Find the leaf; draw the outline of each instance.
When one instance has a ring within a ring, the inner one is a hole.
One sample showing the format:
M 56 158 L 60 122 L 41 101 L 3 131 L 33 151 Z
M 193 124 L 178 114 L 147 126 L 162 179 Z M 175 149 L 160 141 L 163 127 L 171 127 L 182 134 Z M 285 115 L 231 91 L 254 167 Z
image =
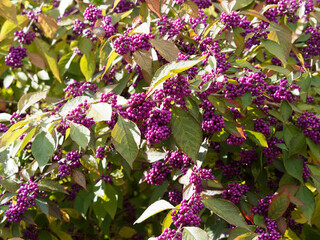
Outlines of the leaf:
M 291 72 L 287 69 L 280 66 L 270 65 L 262 65 L 261 68 L 263 69 L 267 69 L 275 71 L 280 73 L 286 76 L 289 76 Z
M 74 98 L 73 98 L 69 101 L 63 105 L 63 106 L 60 110 L 59 114 L 65 117 L 70 111 L 77 107 L 79 107 L 77 106 L 85 101 L 87 101 L 87 103 L 89 103 L 93 101 L 90 97 L 84 96 L 79 96 Z
M 166 156 L 166 153 L 165 152 L 161 152 L 154 150 L 150 150 L 145 152 L 147 161 L 150 163 L 152 163 L 158 161 L 162 159 Z
M 104 202 L 103 206 L 106 211 L 111 217 L 113 220 L 117 211 L 118 203 L 118 194 L 114 187 L 109 184 L 106 184 L 105 189 L 106 194 L 107 192 L 108 201 Z
M 90 171 L 94 172 L 100 175 L 99 171 L 98 170 L 98 164 L 95 158 L 91 155 L 85 155 L 81 157 L 80 161 L 82 165 Z
M 40 14 L 38 18 L 38 21 L 42 29 L 46 36 L 52 39 L 53 39 L 55 35 L 59 28 L 55 19 L 52 17 L 48 15 L 42 14 Z
M 39 101 L 46 98 L 47 94 L 47 91 L 41 91 L 39 92 L 35 92 L 24 94 L 20 99 L 18 103 L 18 110 L 20 114 L 25 111 L 25 110 Z
M 251 231 L 244 218 L 238 208 L 231 202 L 227 200 L 211 198 L 212 199 L 203 199 L 202 202 L 204 203 L 205 207 L 212 211 L 217 215 L 229 223 L 236 226 L 247 229 Z
M 315 200 L 312 192 L 305 186 L 301 186 L 296 195 L 296 197 L 300 199 L 305 205 L 306 206 L 298 206 L 298 209 L 300 209 L 305 217 L 306 217 L 309 223 L 310 224 L 311 224 L 311 220 L 315 209 Z
M 143 222 L 143 221 L 152 216 L 162 211 L 169 209 L 174 209 L 175 207 L 171 204 L 165 200 L 158 200 L 149 206 L 143 213 L 134 223 L 135 224 Z
M 5 21 L 2 25 L 0 35 L 0 41 L 1 41 L 7 38 L 12 37 L 13 37 L 13 33 L 19 29 L 18 25 L 21 28 L 25 27 L 28 23 L 29 22 L 29 18 L 25 15 L 19 15 L 17 16 L 18 26 L 14 24 L 14 23 L 8 20 L 9 21 Z
M 15 7 L 10 0 L 1 0 L 0 3 L 0 16 L 1 16 L 10 21 L 18 25 L 17 18 L 17 11 Z
M 143 76 L 147 83 L 150 83 L 153 75 L 153 66 L 152 55 L 147 51 L 142 49 L 140 50 L 136 50 L 133 55 L 135 60 L 137 64 L 141 67 Z
M 262 133 L 254 131 L 249 130 L 245 130 L 245 132 L 251 140 L 252 140 L 258 144 L 264 147 L 268 147 L 268 145 L 266 139 L 266 138 Z
M 70 136 L 73 141 L 75 141 L 78 145 L 84 149 L 88 146 L 90 139 L 90 130 L 86 127 L 82 125 L 72 122 L 70 122 Z
M 31 52 L 27 52 L 27 56 L 29 57 L 31 63 L 37 67 L 44 70 L 45 68 L 45 63 L 43 59 L 40 54 Z
M 144 2 L 146 2 L 149 9 L 155 13 L 157 13 L 155 14 L 159 17 L 161 17 L 160 6 L 160 1 L 158 0 L 147 0 Z
M 72 176 L 75 182 L 86 190 L 87 190 L 86 183 L 86 178 L 85 176 L 81 171 L 77 170 L 73 170 L 72 172 Z
M 111 120 L 112 112 L 112 107 L 111 105 L 107 103 L 102 102 L 100 103 L 91 104 L 88 110 L 87 114 L 87 118 L 93 118 L 95 122 L 103 121 L 107 121 Z
M 289 57 L 289 53 L 291 52 L 292 46 L 292 32 L 285 24 L 281 23 L 280 24 L 273 22 L 271 22 L 271 23 L 268 30 L 271 32 L 268 35 L 268 39 L 276 42 L 280 45 L 282 50 L 281 51 L 286 58 Z
M 257 18 L 262 20 L 268 23 L 270 23 L 270 22 L 264 15 L 257 11 L 252 9 L 250 9 L 243 11 L 239 12 L 240 15 L 247 15 L 255 17 L 257 17 Z
M 3 135 L 0 140 L 0 148 L 2 151 L 4 150 L 16 140 L 25 132 L 29 129 L 26 127 L 24 128 L 18 129 L 12 132 L 7 132 L 8 134 Z
M 62 17 L 64 14 L 66 9 L 71 5 L 72 5 L 73 1 L 74 0 L 62 0 L 64 1 L 60 1 L 59 8 L 58 6 L 60 16 Z
M 170 123 L 170 128 L 174 137 L 175 141 L 179 147 L 183 151 L 192 159 L 196 161 L 197 157 L 202 141 L 203 136 L 202 135 L 202 130 L 200 124 L 192 115 L 181 108 L 173 107 L 172 111 L 172 115 Z
M 169 62 L 176 61 L 176 60 L 178 57 L 180 52 L 179 50 L 174 43 L 167 40 L 159 39 L 150 39 L 149 42 L 154 46 L 161 56 L 167 60 Z
M 37 205 L 44 214 L 49 215 L 49 208 L 48 203 L 42 200 L 36 198 L 35 201 Z
M 47 43 L 42 40 L 38 38 L 35 38 L 34 41 L 36 44 L 39 50 L 45 58 L 50 69 L 59 82 L 60 83 L 62 83 L 61 78 L 60 80 L 59 70 L 57 62 L 57 56 L 54 50 L 52 49 L 50 49 L 50 47 Z
M 141 140 L 141 134 L 139 129 L 135 123 L 129 120 L 124 118 L 120 115 L 116 124 L 111 133 L 112 141 L 116 149 L 120 154 L 127 162 L 130 166 L 131 167 L 139 152 L 139 147 Z
M 182 238 L 184 240 L 209 240 L 209 235 L 203 229 L 196 227 L 184 227 Z
M 197 59 L 184 61 L 175 61 L 167 64 L 159 68 L 154 75 L 149 89 L 147 93 L 147 97 L 149 97 L 153 92 L 156 88 L 158 86 L 162 83 L 167 79 L 192 67 L 200 62 L 207 57 L 203 56 Z
M 115 50 L 113 50 L 108 57 L 108 60 L 106 66 L 105 71 L 107 71 L 115 60 L 119 55 L 116 51 L 115 53 Z
M 320 161 L 320 150 L 319 145 L 315 144 L 310 138 L 306 138 L 307 145 L 308 145 L 311 151 L 318 161 L 319 163 Z
M 182 6 L 183 6 L 181 13 L 184 14 L 184 12 L 190 15 L 190 17 L 195 18 L 197 18 L 199 14 L 199 10 L 197 4 L 195 2 L 187 0 L 188 1 L 183 2 Z
M 95 71 L 95 67 L 96 67 L 95 63 L 95 59 L 94 54 L 92 51 L 89 55 L 85 54 L 81 57 L 80 64 L 80 68 L 82 73 L 85 77 L 87 81 L 91 78 Z
M 239 236 L 234 239 L 235 240 L 251 240 L 258 239 L 255 237 L 259 236 L 259 234 L 251 232 L 247 233 L 246 233 Z
M 48 180 L 44 179 L 38 183 L 39 190 L 42 190 L 50 192 L 57 192 L 66 193 L 68 192 L 64 189 L 63 185 L 59 184 L 59 183 L 52 180 Z
M 53 138 L 50 133 L 43 131 L 36 135 L 36 136 L 32 144 L 31 151 L 32 153 L 39 165 L 39 167 L 43 167 L 44 166 L 48 163 L 49 159 L 50 156 L 54 154 L 55 148 L 55 143 Z
M 301 158 L 296 156 L 292 156 L 289 158 L 285 158 L 283 159 L 285 168 L 289 174 L 297 179 L 301 182 L 303 182 L 302 176 L 303 170 L 303 163 Z
M 113 11 L 117 6 L 121 0 L 114 0 L 113 7 L 111 11 L 112 13 Z
M 262 46 L 268 51 L 275 56 L 277 56 L 281 61 L 284 65 L 287 63 L 286 57 L 283 52 L 282 48 L 277 42 L 270 40 L 261 40 Z
M 233 10 L 237 10 L 243 8 L 247 6 L 253 2 L 253 0 L 237 0 L 234 6 L 233 5 Z
M 58 61 L 59 71 L 62 77 L 66 72 L 67 72 L 70 67 L 71 64 L 74 59 L 77 55 L 77 53 L 73 52 L 71 52 L 67 54 L 62 56 L 59 61 L 59 63 Z
M 272 219 L 270 220 L 275 220 L 279 218 L 284 214 L 288 207 L 290 203 L 290 199 L 289 192 L 287 189 L 284 189 L 283 191 L 276 195 L 272 198 L 268 209 L 268 218 Z

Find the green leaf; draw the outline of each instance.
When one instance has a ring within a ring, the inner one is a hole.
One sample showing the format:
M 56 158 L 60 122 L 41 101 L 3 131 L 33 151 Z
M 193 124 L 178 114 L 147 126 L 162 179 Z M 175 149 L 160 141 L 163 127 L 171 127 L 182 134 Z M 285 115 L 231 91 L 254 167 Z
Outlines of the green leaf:
M 57 62 L 57 56 L 53 48 L 52 50 L 49 45 L 45 42 L 42 40 L 38 38 L 35 38 L 34 41 L 35 42 L 37 47 L 41 53 L 45 58 L 50 69 L 57 80 L 61 83 L 62 83 L 61 79 L 60 79 L 58 63 Z
M 67 193 L 65 189 L 64 190 L 64 186 L 55 181 L 51 180 L 49 180 L 43 179 L 45 180 L 41 180 L 38 184 L 39 190 L 41 190 L 51 192 L 56 192 Z
M 78 145 L 84 149 L 87 147 L 90 140 L 90 130 L 86 127 L 82 125 L 72 122 L 70 122 L 70 136 L 73 141 L 75 141 Z
M 120 115 L 116 124 L 111 133 L 112 141 L 116 149 L 120 154 L 127 162 L 131 167 L 139 152 L 139 147 L 141 140 L 141 134 L 139 129 L 135 123 L 129 120 L 124 118 Z
M 282 101 L 280 108 L 280 112 L 284 122 L 287 122 L 292 113 L 292 109 L 288 102 L 285 100 L 286 101 Z
M 150 43 L 154 46 L 161 56 L 167 60 L 169 62 L 176 61 L 176 60 L 178 57 L 180 52 L 179 50 L 174 43 L 168 40 L 158 39 L 149 39 Z
M 250 92 L 246 92 L 241 98 L 242 103 L 244 111 L 251 103 L 252 101 L 252 94 Z
M 314 143 L 310 138 L 306 138 L 307 145 L 308 145 L 311 151 L 318 161 L 319 163 L 320 161 L 320 149 L 319 145 Z
M 243 11 L 239 12 L 239 14 L 247 15 L 255 17 L 257 17 L 257 18 L 262 20 L 268 23 L 270 23 L 270 22 L 264 15 L 257 11 L 252 9 L 250 9 Z
M 189 69 L 195 65 L 201 62 L 202 60 L 206 58 L 206 55 L 199 58 L 193 60 L 181 61 L 175 61 L 167 64 L 163 66 L 158 69 L 153 77 L 151 82 L 150 87 L 147 93 L 147 96 L 150 96 L 156 89 L 161 84 L 167 79 L 176 75 L 177 74 Z
M 205 207 L 212 211 L 217 215 L 229 223 L 236 226 L 247 229 L 251 231 L 240 211 L 231 201 L 220 199 L 210 198 L 212 199 L 203 199 L 202 202 L 204 203 Z
M 292 156 L 289 158 L 285 158 L 283 159 L 285 168 L 289 174 L 297 179 L 301 182 L 303 182 L 302 178 L 303 168 L 303 163 L 301 158 L 296 156 Z
M 134 223 L 135 224 L 143 222 L 143 221 L 152 216 L 162 211 L 169 209 L 174 209 L 175 207 L 171 204 L 168 202 L 164 200 L 158 200 L 149 206 L 143 213 Z
M 262 46 L 268 51 L 272 54 L 278 57 L 284 65 L 287 63 L 286 57 L 283 52 L 282 48 L 277 42 L 270 40 L 261 40 Z
M 73 52 L 71 52 L 67 54 L 62 56 L 59 61 L 58 63 L 59 71 L 62 77 L 66 72 L 67 72 L 70 67 L 71 64 L 73 60 L 77 55 L 77 53 Z
M 41 167 L 45 166 L 48 162 L 49 161 L 49 157 L 52 156 L 55 150 L 55 142 L 53 138 L 50 133 L 43 131 L 42 130 L 35 138 L 32 144 L 31 150 L 33 155 L 37 161 L 40 167 Z
M 93 52 L 92 51 L 89 55 L 85 54 L 81 57 L 80 63 L 80 67 L 81 71 L 85 77 L 87 81 L 92 77 L 95 71 L 96 64 L 95 63 L 95 57 Z
M 12 132 L 7 132 L 6 134 L 1 137 L 0 146 L 1 151 L 5 150 L 6 148 L 19 138 L 22 134 L 28 130 L 28 129 L 26 126 L 25 128 L 21 128 L 16 130 Z
M 252 240 L 256 239 L 259 235 L 259 234 L 251 232 L 247 233 L 241 235 L 234 239 L 235 240 Z
M 85 155 L 81 157 L 80 161 L 82 165 L 90 171 L 94 172 L 100 175 L 99 171 L 98 170 L 98 164 L 94 156 L 90 155 Z
M 118 202 L 118 194 L 114 187 L 109 184 L 106 184 L 105 187 L 105 191 L 109 200 L 104 203 L 103 206 L 106 211 L 111 217 L 113 220 L 114 218 L 117 210 Z
M 237 0 L 234 6 L 233 5 L 233 10 L 237 10 L 243 8 L 247 6 L 253 2 L 253 0 Z
M 88 110 L 87 115 L 88 118 L 93 118 L 95 122 L 106 121 L 112 120 L 111 119 L 112 113 L 112 109 L 111 105 L 107 103 L 102 102 L 100 103 L 91 104 Z
M 284 214 L 288 207 L 290 203 L 290 199 L 289 192 L 287 189 L 284 189 L 284 190 L 272 198 L 268 209 L 268 218 L 272 219 L 270 220 L 275 220 L 282 216 Z
M 266 138 L 262 133 L 254 131 L 249 130 L 245 130 L 245 132 L 251 140 L 264 147 L 268 147 L 268 145 L 266 139 Z
M 1 0 L 0 3 L 0 16 L 1 16 L 10 21 L 18 25 L 17 18 L 17 11 L 15 7 L 10 0 Z
M 37 205 L 44 214 L 49 215 L 49 207 L 47 202 L 39 199 L 35 199 L 35 201 Z
M 300 206 L 298 207 L 302 212 L 304 216 L 308 219 L 309 224 L 311 224 L 311 220 L 315 209 L 315 200 L 312 192 L 305 186 L 301 186 L 298 191 L 296 195 L 296 197 L 300 199 L 305 205 L 304 206 Z
M 209 240 L 209 237 L 207 233 L 203 229 L 196 227 L 184 227 L 184 229 L 182 237 L 183 240 Z
M 20 99 L 18 103 L 18 109 L 19 113 L 21 113 L 25 111 L 25 110 L 39 101 L 47 97 L 47 91 L 41 91 L 39 92 L 35 92 L 24 94 Z
M 271 65 L 262 65 L 261 68 L 264 69 L 272 70 L 280 73 L 286 76 L 289 76 L 291 72 L 287 69 L 283 67 L 279 66 Z
M 202 130 L 199 122 L 188 112 L 182 109 L 177 107 L 173 107 L 172 111 L 172 115 L 170 123 L 170 127 L 175 141 L 181 150 L 185 152 L 189 157 L 195 161 L 197 157 L 202 141 L 203 136 L 202 135 Z
M 21 28 L 25 27 L 28 23 L 29 22 L 29 18 L 25 15 L 19 15 L 17 16 L 18 26 L 14 23 L 8 20 L 3 23 L 1 27 L 0 37 L 0 41 L 4 40 L 4 39 L 12 37 L 13 39 L 13 33 L 19 29 L 18 25 Z
M 237 228 L 233 228 L 230 232 L 228 239 L 228 240 L 232 240 L 236 239 L 236 237 L 240 236 L 249 232 L 251 232 L 246 229 L 242 229 L 244 228 L 235 227 Z
M 296 154 L 297 153 L 301 153 L 306 147 L 306 136 L 302 133 L 299 134 L 294 136 L 293 136 L 291 140 L 290 139 L 289 150 L 289 154 L 292 155 Z

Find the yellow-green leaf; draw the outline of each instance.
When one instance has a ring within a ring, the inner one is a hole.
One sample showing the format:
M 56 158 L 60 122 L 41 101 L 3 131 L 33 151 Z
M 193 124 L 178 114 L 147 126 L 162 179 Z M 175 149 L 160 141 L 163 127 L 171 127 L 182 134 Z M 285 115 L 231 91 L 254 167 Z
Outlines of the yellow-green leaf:
M 0 16 L 1 16 L 10 21 L 18 25 L 17 18 L 17 11 L 15 7 L 10 0 L 1 0 L 0 3 Z

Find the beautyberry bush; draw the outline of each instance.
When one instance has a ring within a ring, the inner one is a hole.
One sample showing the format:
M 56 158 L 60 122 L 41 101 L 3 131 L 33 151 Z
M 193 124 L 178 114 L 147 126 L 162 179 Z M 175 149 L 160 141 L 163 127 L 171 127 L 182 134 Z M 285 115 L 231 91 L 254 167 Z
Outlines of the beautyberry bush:
M 274 240 L 287 239 L 298 240 L 320 239 L 320 60 L 320 1 L 316 0 L 57 0 L 48 1 L 0 0 L 0 239 L 23 239 L 66 240 L 77 239 L 180 240 L 239 239 Z

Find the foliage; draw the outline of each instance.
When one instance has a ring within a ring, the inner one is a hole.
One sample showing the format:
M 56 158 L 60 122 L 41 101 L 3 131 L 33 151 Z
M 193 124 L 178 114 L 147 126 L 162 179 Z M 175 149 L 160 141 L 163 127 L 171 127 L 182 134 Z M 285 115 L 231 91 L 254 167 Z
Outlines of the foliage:
M 177 0 L 169 1 L 147 0 L 90 0 L 18 1 L 0 0 L 0 86 L 0 239 L 175 239 L 320 239 L 320 119 L 319 98 L 320 90 L 319 60 L 320 46 L 320 2 L 313 0 L 219 0 Z

